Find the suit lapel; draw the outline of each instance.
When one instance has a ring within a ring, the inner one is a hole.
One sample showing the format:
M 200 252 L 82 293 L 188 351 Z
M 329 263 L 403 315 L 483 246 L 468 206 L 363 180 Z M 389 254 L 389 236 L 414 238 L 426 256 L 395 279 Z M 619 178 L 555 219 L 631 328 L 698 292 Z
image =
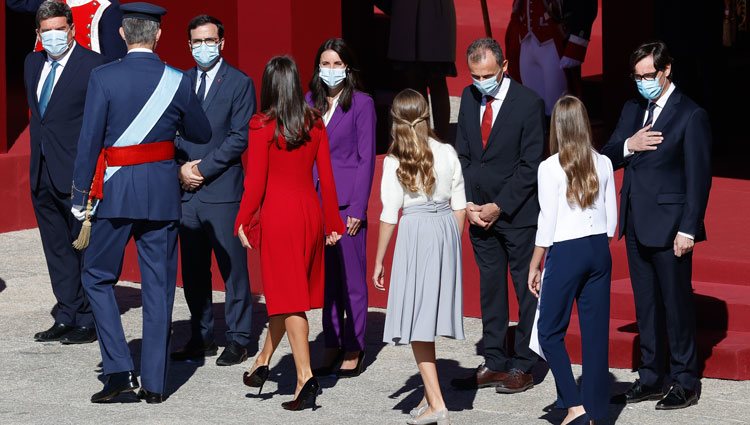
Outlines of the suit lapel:
M 493 123 L 488 140 L 487 145 L 483 152 L 485 152 L 489 150 L 494 141 L 497 137 L 500 130 L 501 124 L 510 112 L 512 108 L 512 104 L 516 96 L 516 88 L 514 85 L 514 81 L 511 80 L 508 92 L 500 107 L 498 114 Z
M 345 114 L 341 106 L 337 104 L 332 116 L 326 128 L 327 133 L 329 136 L 329 140 L 331 140 L 331 135 L 338 126 L 342 120 Z
M 214 81 L 213 81 L 204 101 L 203 100 L 202 104 L 204 111 L 207 111 L 211 103 L 215 98 L 217 93 L 220 89 L 227 72 L 227 62 L 223 60 L 217 73 Z M 194 78 L 193 81 L 197 81 Z
M 33 99 L 31 103 L 33 111 L 38 115 L 40 115 L 39 106 L 39 100 L 37 96 L 37 88 L 39 84 L 43 68 L 46 60 L 44 55 L 40 55 L 39 58 L 42 60 L 38 60 L 34 67 L 31 80 L 28 85 L 28 93 L 29 99 Z
M 466 117 L 467 122 L 466 129 L 470 148 L 472 151 L 472 156 L 479 157 L 483 156 L 483 151 L 481 133 L 480 108 L 481 108 L 481 96 L 476 88 L 471 87 L 470 92 L 472 95 L 473 104 L 467 112 Z
M 54 87 L 46 110 L 45 115 L 52 109 L 59 98 L 63 97 L 67 86 L 77 77 L 81 63 L 80 56 L 82 47 L 76 46 L 71 53 L 66 64 L 62 69 L 62 73 Z
M 668 99 L 663 109 L 659 115 L 653 126 L 653 131 L 663 131 L 676 114 L 676 110 L 678 109 L 678 105 L 681 99 L 681 94 L 675 89 Z

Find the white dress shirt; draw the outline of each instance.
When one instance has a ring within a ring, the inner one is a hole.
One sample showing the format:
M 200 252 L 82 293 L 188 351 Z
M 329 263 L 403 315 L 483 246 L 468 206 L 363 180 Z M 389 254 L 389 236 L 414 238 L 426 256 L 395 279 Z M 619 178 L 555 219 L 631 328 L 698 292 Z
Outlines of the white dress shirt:
M 435 179 L 434 193 L 430 197 L 422 191 L 416 192 L 411 192 L 405 189 L 399 181 L 396 173 L 399 166 L 399 160 L 390 155 L 386 156 L 383 163 L 383 174 L 381 182 L 381 199 L 383 206 L 380 220 L 385 223 L 396 224 L 398 220 L 398 213 L 401 208 L 425 203 L 431 200 L 435 202 L 443 202 L 450 201 L 451 207 L 454 211 L 466 209 L 466 201 L 462 168 L 456 152 L 453 147 L 430 138 L 429 146 L 433 154 L 433 171 Z
M 599 182 L 599 189 L 597 197 L 593 205 L 583 210 L 576 204 L 571 205 L 567 198 L 567 176 L 559 161 L 559 154 L 552 155 L 540 164 L 538 171 L 538 196 L 540 207 L 535 245 L 541 247 L 548 247 L 558 242 L 606 233 L 609 238 L 614 235 L 617 224 L 617 210 L 615 185 L 611 161 L 605 156 L 592 151 Z
M 52 62 L 57 61 L 59 65 L 56 70 L 55 77 L 53 83 L 53 88 L 52 92 L 54 92 L 54 88 L 59 80 L 72 52 L 76 46 L 76 42 L 74 41 L 71 47 L 61 58 L 56 60 L 47 55 L 47 59 L 44 64 L 36 92 L 37 97 L 37 101 L 39 101 L 44 84 L 52 68 Z
M 326 112 L 323 117 L 324 123 L 327 127 L 338 105 L 338 101 L 341 94 L 341 92 L 339 92 L 333 99 L 331 104 L 329 108 Z
M 504 76 L 502 80 L 499 88 L 496 94 L 492 97 L 495 99 L 492 103 L 492 124 L 493 126 L 503 102 L 509 90 L 510 84 L 510 78 L 505 76 Z M 480 111 L 479 118 L 481 127 L 482 120 L 486 106 L 486 96 L 483 96 L 480 106 Z
M 206 71 L 206 81 L 205 96 L 207 96 L 209 92 L 211 86 L 217 75 L 222 62 L 224 58 L 220 58 L 219 60 L 210 70 Z M 197 95 L 201 80 L 201 76 L 204 71 L 199 67 L 197 67 L 197 79 L 195 89 Z

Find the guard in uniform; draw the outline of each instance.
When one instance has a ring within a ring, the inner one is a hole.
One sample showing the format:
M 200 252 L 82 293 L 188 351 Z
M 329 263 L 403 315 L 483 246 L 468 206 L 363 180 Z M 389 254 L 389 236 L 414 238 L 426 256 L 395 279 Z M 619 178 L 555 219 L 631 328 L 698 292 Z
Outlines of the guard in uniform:
M 119 34 L 119 29 L 122 18 L 122 13 L 119 7 L 119 0 L 64 0 L 72 10 L 74 23 L 76 30 L 76 42 L 80 45 L 103 55 L 112 60 L 120 58 L 126 54 L 126 46 Z M 39 7 L 45 0 L 6 0 L 7 6 L 12 10 L 18 12 L 35 13 Z M 34 51 L 42 51 L 41 43 L 37 41 Z
M 103 390 L 91 397 L 92 402 L 108 401 L 121 393 L 139 388 L 130 351 L 123 330 L 114 290 L 120 274 L 126 245 L 131 237 L 136 241 L 142 282 L 143 332 L 141 362 L 142 389 L 137 395 L 150 403 L 161 403 L 166 382 L 168 349 L 177 270 L 177 241 L 181 207 L 181 196 L 174 153 L 174 142 L 177 131 L 191 142 L 206 143 L 211 137 L 211 128 L 188 77 L 180 71 L 165 65 L 153 51 L 161 34 L 160 23 L 164 8 L 139 2 L 123 4 L 123 33 L 129 53 L 122 59 L 98 68 L 91 73 L 73 177 L 73 215 L 84 221 L 82 233 L 74 244 L 79 250 L 87 247 L 83 261 L 82 282 L 94 314 L 106 378 Z

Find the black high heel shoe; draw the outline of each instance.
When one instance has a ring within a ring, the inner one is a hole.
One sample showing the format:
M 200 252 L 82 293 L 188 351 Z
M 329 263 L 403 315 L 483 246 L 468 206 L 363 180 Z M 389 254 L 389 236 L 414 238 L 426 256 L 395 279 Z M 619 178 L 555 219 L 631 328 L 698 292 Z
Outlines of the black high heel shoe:
M 335 367 L 340 364 L 343 360 L 345 353 L 343 349 L 339 349 L 335 357 L 332 362 L 327 365 L 317 368 L 312 370 L 313 376 L 318 377 L 326 376 L 330 375 L 335 374 Z
M 337 378 L 350 378 L 359 376 L 363 372 L 364 368 L 364 364 L 365 352 L 360 350 L 358 357 L 358 361 L 357 366 L 353 369 L 339 369 L 337 372 Z
M 246 386 L 253 387 L 259 387 L 259 391 L 258 394 L 260 394 L 265 383 L 268 378 L 270 373 L 269 368 L 266 364 L 262 366 L 258 366 L 251 374 L 249 371 L 245 371 L 243 375 L 243 382 Z
M 282 407 L 287 410 L 296 411 L 303 410 L 309 407 L 315 410 L 316 406 L 316 398 L 320 391 L 320 386 L 316 378 L 312 376 L 304 385 L 300 391 L 296 399 L 282 403 Z

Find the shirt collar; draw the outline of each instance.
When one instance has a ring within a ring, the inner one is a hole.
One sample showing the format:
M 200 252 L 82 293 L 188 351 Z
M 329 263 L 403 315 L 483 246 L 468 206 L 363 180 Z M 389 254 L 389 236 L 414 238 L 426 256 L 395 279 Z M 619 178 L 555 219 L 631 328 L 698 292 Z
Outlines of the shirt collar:
M 495 94 L 491 96 L 496 101 L 502 102 L 507 95 L 510 85 L 510 78 L 506 75 L 504 75 L 499 88 Z M 482 104 L 486 104 L 486 96 L 483 96 Z
M 144 48 L 132 48 L 127 52 L 128 54 L 133 53 L 153 53 L 153 51 L 152 49 Z
M 207 78 L 210 80 L 214 80 L 222 64 L 223 58 L 219 58 L 217 62 L 210 70 L 206 71 Z M 203 71 L 200 67 L 196 67 L 198 80 L 200 77 Z
M 664 95 L 662 96 L 655 102 L 657 106 L 661 109 L 663 109 L 667 102 L 670 95 L 674 92 L 675 88 L 675 84 L 670 81 L 669 87 Z
M 59 65 L 59 66 L 64 68 L 68 61 L 72 52 L 76 46 L 76 42 L 74 41 L 70 49 L 60 58 L 59 59 L 55 59 L 51 58 L 49 54 L 47 54 L 46 61 L 50 64 L 54 61 L 56 61 Z

